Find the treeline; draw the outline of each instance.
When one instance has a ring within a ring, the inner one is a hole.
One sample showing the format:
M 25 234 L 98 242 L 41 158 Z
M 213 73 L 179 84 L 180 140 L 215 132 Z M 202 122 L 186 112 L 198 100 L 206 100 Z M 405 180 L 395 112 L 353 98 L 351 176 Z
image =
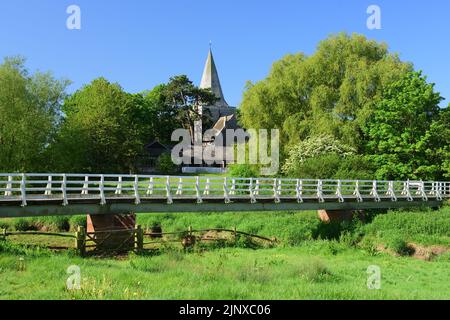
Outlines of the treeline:
M 31 73 L 26 69 L 24 58 L 7 58 L 0 66 L 0 172 L 82 172 L 123 173 L 136 172 L 144 153 L 144 145 L 157 139 L 163 143 L 169 142 L 173 130 L 182 127 L 187 127 L 199 117 L 195 107 L 202 103 L 213 103 L 215 99 L 210 91 L 197 88 L 186 76 L 172 77 L 168 83 L 159 85 L 150 91 L 137 94 L 131 94 L 124 91 L 119 84 L 112 83 L 103 78 L 96 79 L 69 96 L 66 90 L 71 81 L 55 79 L 51 73 Z
M 280 175 L 306 178 L 401 179 L 445 179 L 450 177 L 450 108 L 439 108 L 443 99 L 420 71 L 416 71 L 411 63 L 401 61 L 396 54 L 389 52 L 386 44 L 371 41 L 360 35 L 337 34 L 322 41 L 314 54 L 307 56 L 301 53 L 288 55 L 275 63 L 266 79 L 246 86 L 238 114 L 240 123 L 245 128 L 280 129 L 281 146 Z M 50 73 L 29 73 L 22 58 L 7 58 L 0 66 L 0 172 L 85 172 L 122 173 L 137 172 L 146 144 L 154 140 L 169 143 L 171 134 L 177 128 L 191 128 L 194 121 L 201 119 L 197 109 L 201 103 L 212 104 L 215 98 L 209 90 L 198 89 L 186 76 L 177 76 L 147 92 L 135 94 L 127 93 L 118 85 L 99 77 L 69 96 L 66 90 L 71 81 L 55 79 Z M 253 167 L 242 168 L 232 168 L 240 174 L 259 174 Z M 206 114 L 203 118 L 205 128 L 209 127 Z
M 389 52 L 386 44 L 370 41 L 361 35 L 338 34 L 330 37 L 320 43 L 315 53 L 310 56 L 301 54 L 288 55 L 274 64 L 267 78 L 254 84 L 248 83 L 240 109 L 241 121 L 246 128 L 276 128 L 280 130 L 283 173 L 289 176 L 308 178 L 401 179 L 444 179 L 450 177 L 450 110 L 438 107 L 443 99 L 420 71 L 415 71 L 412 64 L 401 61 L 397 55 Z

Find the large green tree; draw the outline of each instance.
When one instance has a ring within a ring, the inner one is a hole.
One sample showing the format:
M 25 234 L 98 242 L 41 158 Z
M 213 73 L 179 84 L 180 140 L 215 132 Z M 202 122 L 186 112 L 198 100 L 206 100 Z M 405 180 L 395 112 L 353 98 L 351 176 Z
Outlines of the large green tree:
M 377 167 L 376 176 L 381 179 L 441 179 L 445 171 L 444 163 L 448 158 L 448 151 L 450 140 L 448 126 L 450 122 L 448 110 L 438 108 L 442 99 L 440 94 L 434 91 L 434 84 L 427 83 L 426 78 L 419 72 L 411 72 L 399 80 L 386 87 L 383 93 L 383 99 L 376 104 L 372 116 L 368 119 L 365 131 L 368 137 L 367 146 L 367 152 Z
M 129 172 L 134 171 L 137 158 L 142 149 L 148 129 L 146 121 L 147 108 L 146 101 L 142 95 L 134 95 L 126 93 L 118 84 L 111 83 L 102 77 L 93 81 L 76 92 L 65 101 L 63 110 L 65 117 L 57 140 L 51 148 L 53 157 L 52 166 L 60 170 L 83 172 Z
M 217 99 L 210 89 L 202 89 L 194 85 L 190 79 L 185 75 L 181 75 L 170 78 L 169 82 L 164 87 L 162 93 L 165 100 L 166 109 L 175 110 L 176 114 L 176 121 L 184 128 L 192 131 L 194 127 L 194 122 L 201 120 L 204 128 L 210 127 L 211 123 L 210 115 L 205 109 L 204 112 L 200 112 L 200 107 L 203 105 L 213 105 Z M 191 132 L 191 136 L 193 137 L 193 132 Z
M 254 84 L 248 83 L 243 96 L 240 119 L 245 128 L 277 128 L 281 130 L 280 134 L 284 157 L 290 147 L 311 136 L 327 134 L 360 151 L 364 147 L 362 127 L 371 114 L 375 104 L 381 100 L 383 89 L 389 84 L 399 79 L 404 74 L 413 69 L 410 64 L 401 62 L 397 55 L 389 53 L 387 45 L 368 40 L 362 35 L 337 34 L 321 42 L 313 55 L 307 56 L 301 53 L 287 56 L 274 64 L 267 78 Z
M 143 95 L 146 102 L 145 122 L 148 126 L 147 133 L 148 140 L 149 142 L 157 140 L 163 143 L 170 143 L 171 135 L 174 130 L 183 126 L 177 117 L 177 110 L 174 106 L 166 104 L 166 84 L 159 84 L 150 91 L 144 93 Z
M 65 90 L 70 81 L 66 80 L 57 80 L 49 73 L 43 73 L 37 72 L 31 75 L 24 64 L 25 60 L 19 57 L 7 58 L 0 66 L 0 171 L 42 171 L 46 165 L 47 148 L 54 136 L 61 117 L 61 105 L 66 95 Z

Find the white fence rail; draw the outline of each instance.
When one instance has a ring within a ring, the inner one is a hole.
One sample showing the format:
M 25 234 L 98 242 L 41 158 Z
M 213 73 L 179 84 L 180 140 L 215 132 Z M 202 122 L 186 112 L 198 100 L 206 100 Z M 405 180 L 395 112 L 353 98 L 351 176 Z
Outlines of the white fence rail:
M 205 200 L 222 200 L 227 203 L 237 200 L 248 200 L 253 203 L 264 200 L 277 202 L 288 201 L 296 201 L 300 203 L 307 201 L 329 202 L 334 201 L 339 202 L 354 201 L 361 202 L 370 201 L 374 202 L 389 201 L 415 201 L 442 200 L 450 197 L 450 182 L 418 181 L 388 181 L 297 179 L 263 178 L 242 178 L 175 176 L 79 174 L 0 174 L 0 205 L 5 202 L 16 202 L 25 207 L 31 202 L 59 202 L 65 206 L 73 202 L 86 201 L 99 203 L 103 205 L 120 200 L 131 200 L 138 204 L 142 201 L 162 201 L 171 204 L 175 200 L 191 200 L 201 203 Z

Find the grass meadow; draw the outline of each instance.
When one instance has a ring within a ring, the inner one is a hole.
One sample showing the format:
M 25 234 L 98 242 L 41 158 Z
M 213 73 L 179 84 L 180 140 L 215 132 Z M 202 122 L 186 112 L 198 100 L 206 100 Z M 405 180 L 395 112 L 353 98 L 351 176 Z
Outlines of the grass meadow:
M 323 224 L 317 217 L 317 212 L 216 213 L 144 214 L 138 216 L 138 222 L 145 228 L 160 224 L 164 232 L 184 230 L 191 225 L 194 229 L 213 228 L 231 228 L 277 239 L 277 245 L 268 245 L 243 241 L 197 246 L 187 252 L 175 245 L 167 245 L 140 255 L 133 253 L 125 256 L 80 258 L 71 250 L 54 252 L 44 248 L 44 241 L 30 235 L 28 240 L 13 238 L 0 242 L 0 299 L 450 299 L 450 207 L 445 207 L 437 211 L 396 211 L 379 214 L 369 213 L 363 222 L 358 220 L 336 224 Z M 69 230 L 84 222 L 84 216 L 70 218 L 0 219 L 0 227 L 11 229 L 43 229 L 57 231 Z M 67 268 L 73 265 L 80 267 L 81 290 L 68 290 L 66 284 L 68 277 Z M 381 272 L 381 289 L 369 289 L 367 283 L 371 275 L 368 271 L 369 266 L 378 266 Z

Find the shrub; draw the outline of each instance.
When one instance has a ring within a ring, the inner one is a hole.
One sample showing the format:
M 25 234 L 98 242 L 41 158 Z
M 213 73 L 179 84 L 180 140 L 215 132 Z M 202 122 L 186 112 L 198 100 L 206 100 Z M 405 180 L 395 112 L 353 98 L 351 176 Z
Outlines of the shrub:
M 49 217 L 42 217 L 38 219 L 33 220 L 33 223 L 36 229 L 44 229 L 54 231 L 69 231 L 70 227 L 69 218 L 65 216 L 53 216 Z
M 399 237 L 394 237 L 389 241 L 388 246 L 393 251 L 401 256 L 407 256 L 412 254 L 413 253 L 413 249 L 408 246 L 407 242 Z
M 340 163 L 338 165 L 337 169 L 332 178 L 337 179 L 350 179 L 369 180 L 374 179 L 374 173 L 376 169 L 367 157 L 359 155 L 351 155 L 341 159 Z
M 178 167 L 177 165 L 173 163 L 171 156 L 169 153 L 165 153 L 161 155 L 160 155 L 156 163 L 156 168 L 158 172 L 158 173 L 163 174 L 168 174 L 168 175 L 177 173 L 178 171 Z
M 21 218 L 14 221 L 14 229 L 17 231 L 24 231 L 22 232 L 33 230 L 35 229 L 34 225 L 29 220 Z
M 236 247 L 254 249 L 256 249 L 261 246 L 256 242 L 255 242 L 253 238 L 249 236 L 240 234 L 237 234 L 236 237 L 236 241 L 235 243 Z
M 259 171 L 257 166 L 256 165 L 242 164 L 236 164 L 229 166 L 229 175 L 232 177 L 243 178 L 247 178 L 258 177 L 259 175 Z
M 4 221 L 0 221 L 0 229 L 7 229 L 11 226 L 10 225 L 8 222 Z
M 82 227 L 86 228 L 87 226 L 87 216 L 85 215 L 81 215 L 79 216 L 75 216 L 71 217 L 69 221 L 70 225 L 73 230 L 77 229 L 78 227 Z

